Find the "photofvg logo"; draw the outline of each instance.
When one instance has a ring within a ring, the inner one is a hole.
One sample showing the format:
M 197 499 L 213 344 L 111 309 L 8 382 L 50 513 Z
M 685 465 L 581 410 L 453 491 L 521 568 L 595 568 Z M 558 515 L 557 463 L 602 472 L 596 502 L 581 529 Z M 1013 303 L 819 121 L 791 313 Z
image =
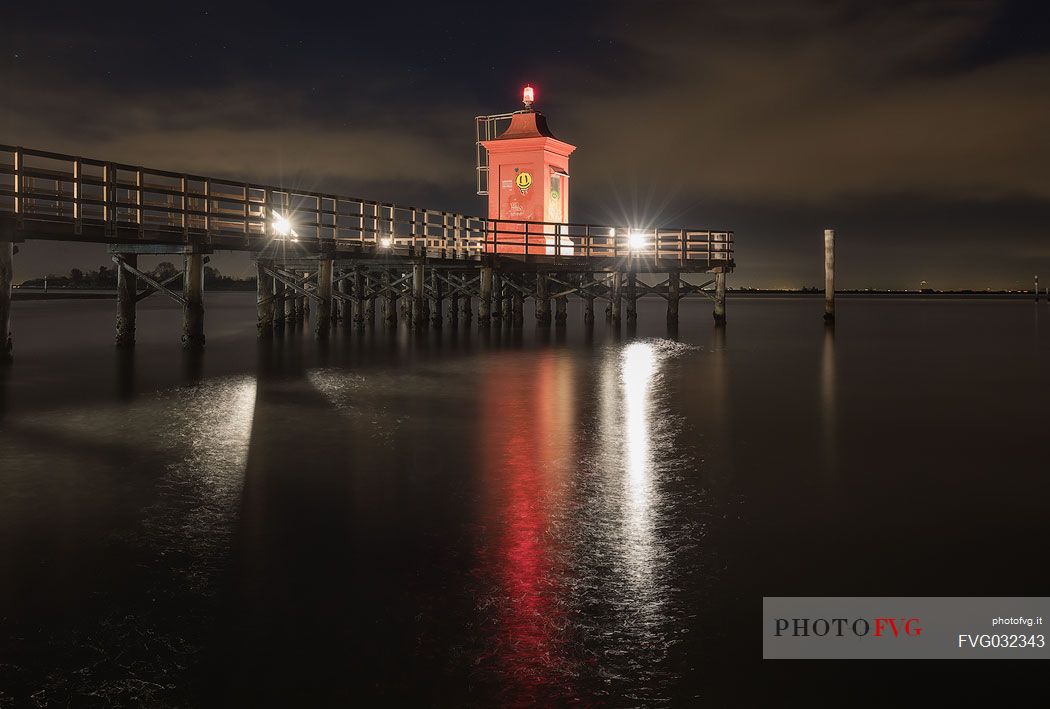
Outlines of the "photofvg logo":
M 794 637 L 824 637 L 828 636 L 843 637 L 848 633 L 856 637 L 871 637 L 875 638 L 888 637 L 917 637 L 922 635 L 921 621 L 916 617 L 878 617 L 870 620 L 865 618 L 774 618 L 775 637 L 782 637 L 789 634 Z
M 894 659 L 1014 658 L 1050 659 L 1050 650 L 1040 626 L 1050 607 L 1049 598 L 1004 597 L 767 597 L 763 599 L 763 657 L 769 659 Z

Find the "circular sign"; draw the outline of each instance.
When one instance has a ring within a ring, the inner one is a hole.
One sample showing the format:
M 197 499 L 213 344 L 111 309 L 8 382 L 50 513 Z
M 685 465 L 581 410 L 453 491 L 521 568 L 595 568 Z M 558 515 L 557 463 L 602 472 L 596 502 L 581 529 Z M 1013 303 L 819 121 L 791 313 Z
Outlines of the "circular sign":
M 515 179 L 515 184 L 523 193 L 531 187 L 532 181 L 532 177 L 530 173 L 526 172 L 520 172 Z
M 552 200 L 558 200 L 560 196 L 560 194 L 558 190 L 552 190 L 550 194 Z

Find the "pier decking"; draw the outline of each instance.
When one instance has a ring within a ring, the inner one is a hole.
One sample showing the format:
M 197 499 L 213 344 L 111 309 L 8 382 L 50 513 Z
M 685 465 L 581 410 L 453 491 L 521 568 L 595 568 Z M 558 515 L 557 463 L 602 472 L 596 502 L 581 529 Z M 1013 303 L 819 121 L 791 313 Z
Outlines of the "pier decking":
M 278 331 L 285 320 L 302 317 L 307 299 L 315 305 L 314 326 L 318 337 L 326 337 L 334 322 L 342 320 L 363 326 L 375 319 L 375 302 L 382 301 L 384 320 L 397 323 L 399 299 L 412 304 L 401 314 L 417 327 L 442 324 L 448 304 L 448 320 L 470 319 L 476 301 L 478 322 L 485 326 L 493 319 L 523 320 L 523 300 L 533 298 L 538 322 L 551 322 L 564 321 L 566 298 L 572 294 L 585 300 L 585 319 L 592 323 L 594 299 L 609 301 L 608 315 L 618 322 L 624 309 L 628 320 L 636 317 L 635 302 L 643 296 L 665 297 L 669 319 L 676 320 L 680 298 L 699 295 L 713 298 L 715 321 L 724 321 L 725 276 L 735 268 L 733 232 L 718 230 L 496 220 L 349 197 L 148 168 L 0 144 L 0 243 L 0 326 L 9 333 L 11 262 L 15 244 L 31 239 L 106 243 L 118 268 L 118 345 L 134 343 L 135 302 L 154 293 L 164 293 L 185 307 L 183 342 L 190 347 L 203 346 L 203 258 L 217 250 L 248 251 L 258 263 L 259 333 Z M 160 283 L 137 267 L 137 257 L 143 254 L 179 254 L 185 257 L 185 271 Z M 638 274 L 668 274 L 660 283 L 650 285 L 638 279 Z M 682 274 L 711 274 L 701 283 L 687 283 Z

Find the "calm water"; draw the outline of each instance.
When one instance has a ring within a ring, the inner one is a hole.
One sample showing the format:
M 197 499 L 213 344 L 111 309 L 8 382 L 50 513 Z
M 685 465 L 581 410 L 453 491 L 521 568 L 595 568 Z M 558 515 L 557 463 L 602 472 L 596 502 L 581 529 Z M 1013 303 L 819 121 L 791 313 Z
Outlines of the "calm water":
M 843 299 L 836 331 L 824 330 L 819 299 L 730 299 L 728 330 L 714 331 L 707 303 L 686 301 L 677 339 L 668 339 L 660 304 L 642 300 L 637 332 L 612 333 L 602 321 L 587 338 L 574 300 L 567 330 L 479 331 L 338 333 L 327 347 L 298 330 L 266 346 L 254 341 L 254 295 L 212 294 L 207 302 L 208 351 L 196 359 L 178 349 L 179 310 L 155 298 L 140 305 L 139 346 L 132 356 L 112 349 L 114 303 L 103 301 L 17 302 L 14 314 L 17 363 L 0 385 L 0 705 L 330 705 L 365 699 L 373 704 L 456 705 L 751 705 L 788 696 L 891 697 L 917 677 L 938 688 L 982 681 L 1032 682 L 1021 663 L 762 663 L 759 632 L 762 595 L 1046 595 L 1050 310 L 1027 301 Z

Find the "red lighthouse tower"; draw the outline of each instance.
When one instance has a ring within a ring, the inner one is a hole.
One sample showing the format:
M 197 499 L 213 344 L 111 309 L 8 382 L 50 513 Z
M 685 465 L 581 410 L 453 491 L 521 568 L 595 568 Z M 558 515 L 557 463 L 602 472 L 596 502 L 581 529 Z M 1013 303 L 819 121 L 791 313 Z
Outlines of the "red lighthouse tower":
M 567 223 L 569 186 L 568 158 L 577 147 L 554 137 L 544 115 L 533 110 L 535 91 L 530 85 L 523 90 L 524 109 L 511 114 L 482 118 L 494 125 L 494 119 L 509 119 L 509 123 L 503 131 L 491 139 L 479 139 L 478 144 L 487 154 L 487 182 L 479 192 L 488 194 L 488 218 L 497 238 L 485 250 L 501 253 L 572 254 L 572 241 L 557 235 L 562 231 L 555 225 Z M 543 223 L 534 227 L 524 223 Z

